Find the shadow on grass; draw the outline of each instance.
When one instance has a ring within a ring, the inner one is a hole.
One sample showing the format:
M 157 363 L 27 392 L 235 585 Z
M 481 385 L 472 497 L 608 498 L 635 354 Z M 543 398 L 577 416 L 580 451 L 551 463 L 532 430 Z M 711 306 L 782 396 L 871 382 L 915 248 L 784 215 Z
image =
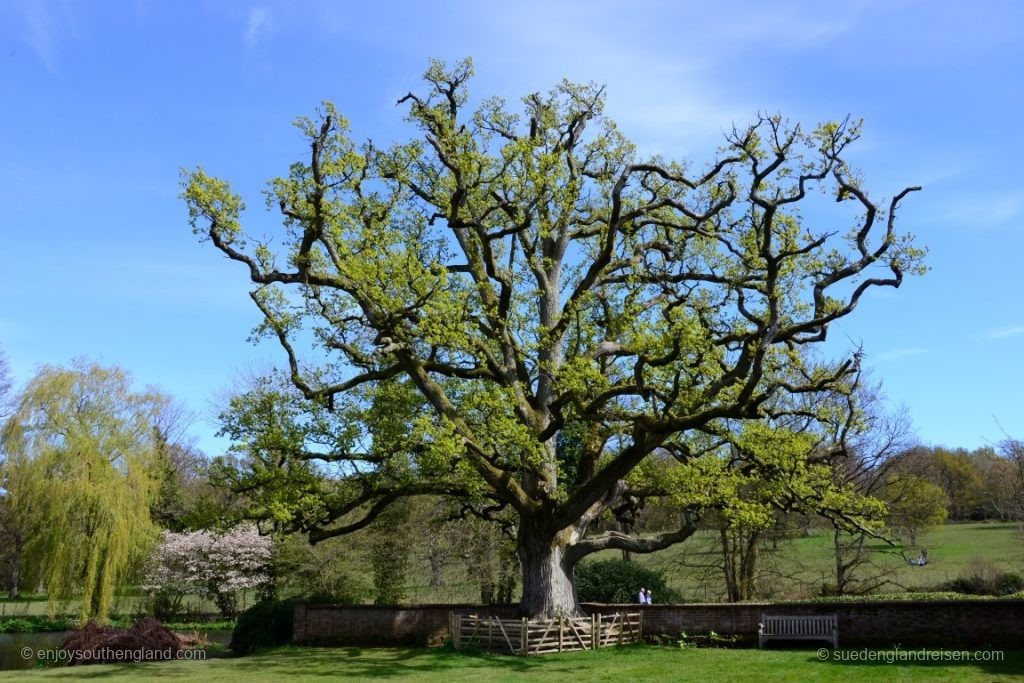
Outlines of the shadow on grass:
M 445 648 L 374 648 L 283 647 L 244 657 L 219 657 L 212 653 L 208 660 L 213 667 L 217 666 L 213 660 L 220 659 L 229 666 L 231 675 L 243 678 L 250 675 L 256 680 L 295 678 L 306 679 L 327 678 L 394 679 L 427 674 L 442 676 L 448 672 L 472 675 L 478 672 L 481 680 L 500 672 L 516 676 L 536 671 L 571 673 L 579 667 L 571 659 L 555 662 L 550 655 L 544 659 L 492 654 L 473 650 L 455 651 Z M 132 663 L 68 668 L 62 670 L 77 679 L 100 679 L 119 675 L 151 679 L 176 678 L 203 673 L 191 667 L 203 664 L 182 661 L 171 663 Z M 213 678 L 218 674 L 212 669 L 206 672 Z
M 579 664 L 554 662 L 549 658 L 544 659 L 518 656 L 493 654 L 469 649 L 456 652 L 446 648 L 405 648 L 401 649 L 381 648 L 346 648 L 342 657 L 336 648 L 308 648 L 295 651 L 281 650 L 233 662 L 233 669 L 239 672 L 248 670 L 262 675 L 335 676 L 340 675 L 367 679 L 380 678 L 402 678 L 420 674 L 443 674 L 450 671 L 468 675 L 478 670 L 482 678 L 497 672 L 519 675 L 542 669 L 550 673 L 553 664 L 570 674 Z

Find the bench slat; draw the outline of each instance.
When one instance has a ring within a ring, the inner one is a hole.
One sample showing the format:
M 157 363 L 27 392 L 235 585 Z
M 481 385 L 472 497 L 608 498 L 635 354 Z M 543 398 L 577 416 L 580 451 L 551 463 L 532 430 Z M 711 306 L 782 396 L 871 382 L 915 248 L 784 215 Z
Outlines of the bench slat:
M 831 642 L 834 647 L 838 647 L 837 624 L 837 615 L 762 615 L 761 622 L 759 626 L 759 646 L 763 647 L 764 643 L 773 638 L 780 639 L 807 640 L 825 640 Z

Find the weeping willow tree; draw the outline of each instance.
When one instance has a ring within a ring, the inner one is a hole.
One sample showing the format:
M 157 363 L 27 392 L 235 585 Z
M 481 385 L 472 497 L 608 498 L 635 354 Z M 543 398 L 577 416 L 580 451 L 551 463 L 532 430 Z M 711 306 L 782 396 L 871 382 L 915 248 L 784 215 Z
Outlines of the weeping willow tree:
M 106 368 L 77 361 L 69 368 L 44 366 L 23 390 L 3 431 L 3 459 L 0 463 L 0 482 L 7 512 L 7 532 L 16 535 L 18 555 L 12 581 L 23 586 L 43 586 L 49 595 L 51 615 L 59 604 L 74 598 L 81 598 L 80 619 L 107 618 L 116 588 L 156 537 L 148 510 L 158 491 L 156 461 L 169 405 L 167 397 L 153 392 L 133 393 L 129 376 L 119 368 Z

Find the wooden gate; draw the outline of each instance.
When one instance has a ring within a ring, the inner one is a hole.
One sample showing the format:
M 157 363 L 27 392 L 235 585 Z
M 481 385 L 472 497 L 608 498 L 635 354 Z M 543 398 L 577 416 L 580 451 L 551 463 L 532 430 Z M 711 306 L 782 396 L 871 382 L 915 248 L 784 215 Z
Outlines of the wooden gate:
M 642 632 L 642 613 L 619 613 L 608 615 L 595 614 L 588 617 L 558 617 L 546 620 L 509 620 L 491 616 L 464 615 L 451 612 L 449 616 L 449 633 L 455 649 L 473 647 L 492 652 L 522 655 L 537 655 L 558 652 L 588 650 L 640 641 Z

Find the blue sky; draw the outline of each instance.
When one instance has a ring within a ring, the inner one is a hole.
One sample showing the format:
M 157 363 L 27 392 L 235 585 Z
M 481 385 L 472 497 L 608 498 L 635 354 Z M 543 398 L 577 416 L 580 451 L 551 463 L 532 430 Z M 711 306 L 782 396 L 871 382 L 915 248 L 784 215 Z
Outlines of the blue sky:
M 329 98 L 350 118 L 354 135 L 385 143 L 408 133 L 394 100 L 417 85 L 429 58 L 475 60 L 474 94 L 518 97 L 551 86 L 562 78 L 607 84 L 609 112 L 643 152 L 706 162 L 728 128 L 766 110 L 809 124 L 851 115 L 865 118 L 865 136 L 853 151 L 873 198 L 885 197 L 912 183 L 926 188 L 904 201 L 900 224 L 929 249 L 930 274 L 864 300 L 854 316 L 832 330 L 833 344 L 864 344 L 870 366 L 893 402 L 906 404 L 922 442 L 972 448 L 1002 438 L 996 419 L 1010 433 L 1024 438 L 1024 308 L 1021 274 L 1024 251 L 1024 144 L 1020 128 L 1024 99 L 1024 3 L 1010 2 L 669 2 L 491 3 L 469 2 L 92 2 L 11 0 L 0 5 L 0 236 L 0 344 L 18 381 L 27 380 L 38 363 L 62 364 L 79 355 L 128 368 L 140 384 L 154 384 L 181 400 L 199 415 L 193 429 L 199 446 L 212 455 L 225 449 L 210 418 L 211 405 L 240 372 L 281 360 L 276 348 L 246 343 L 256 319 L 242 268 L 195 241 L 178 194 L 179 168 L 201 164 L 248 196 L 252 225 L 272 227 L 275 216 L 264 212 L 257 192 L 305 150 L 290 121 Z

